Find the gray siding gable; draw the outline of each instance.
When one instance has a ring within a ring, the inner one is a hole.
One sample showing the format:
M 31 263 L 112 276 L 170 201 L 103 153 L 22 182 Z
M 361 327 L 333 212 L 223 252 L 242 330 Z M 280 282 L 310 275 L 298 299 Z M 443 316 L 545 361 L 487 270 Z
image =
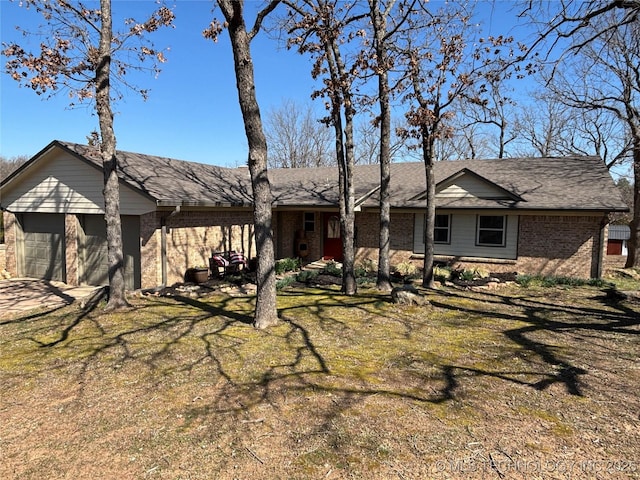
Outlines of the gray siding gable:
M 55 147 L 44 151 L 27 164 L 18 174 L 7 179 L 2 185 L 2 206 L 12 212 L 19 213 L 37 212 L 44 213 L 104 214 L 103 179 L 102 170 L 79 158 L 62 148 Z M 126 185 L 121 184 L 120 193 L 120 212 L 126 215 L 138 215 L 156 210 L 155 203 Z

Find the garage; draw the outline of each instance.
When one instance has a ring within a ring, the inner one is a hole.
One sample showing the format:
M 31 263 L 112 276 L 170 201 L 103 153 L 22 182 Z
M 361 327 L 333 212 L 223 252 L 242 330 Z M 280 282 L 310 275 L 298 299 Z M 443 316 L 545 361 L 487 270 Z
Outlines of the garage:
M 50 280 L 65 281 L 66 277 L 65 264 L 65 240 L 64 215 L 58 214 L 27 213 L 22 215 L 21 219 L 24 251 L 22 268 L 20 270 L 23 277 L 40 278 Z
M 91 285 L 108 285 L 108 264 L 106 230 L 106 224 L 103 215 L 81 215 L 80 220 L 79 254 L 80 268 L 80 283 Z M 140 278 L 139 217 L 122 215 L 121 219 L 123 238 L 123 251 L 125 263 L 125 283 L 128 290 L 140 288 Z

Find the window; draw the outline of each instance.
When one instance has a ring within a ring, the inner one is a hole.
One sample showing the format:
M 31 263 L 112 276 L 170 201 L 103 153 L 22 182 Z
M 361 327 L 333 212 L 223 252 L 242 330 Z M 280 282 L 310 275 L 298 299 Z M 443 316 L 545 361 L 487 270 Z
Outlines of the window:
M 303 227 L 305 232 L 314 232 L 315 230 L 315 213 L 313 212 L 305 212 L 304 215 L 303 223 Z
M 505 246 L 506 230 L 506 216 L 497 216 L 479 215 L 477 221 L 477 229 L 476 244 L 484 246 Z
M 450 243 L 450 215 L 435 215 L 434 238 L 434 243 Z
M 338 216 L 333 216 L 329 218 L 327 226 L 327 238 L 332 239 L 336 239 L 340 238 L 340 220 Z

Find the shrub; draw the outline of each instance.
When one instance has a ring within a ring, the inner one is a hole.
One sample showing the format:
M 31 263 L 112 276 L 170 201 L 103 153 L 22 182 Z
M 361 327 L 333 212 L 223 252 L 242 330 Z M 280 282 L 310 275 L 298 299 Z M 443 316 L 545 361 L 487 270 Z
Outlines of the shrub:
M 458 279 L 464 281 L 471 281 L 477 278 L 475 273 L 474 270 L 466 269 L 462 270 L 457 270 L 454 272 L 454 276 Z
M 413 275 L 417 273 L 417 268 L 412 262 L 408 261 L 404 261 L 395 266 L 395 271 L 397 272 L 404 276 L 409 276 Z
M 450 268 L 445 267 L 435 266 L 433 270 L 434 278 L 435 280 L 440 282 L 442 283 L 446 281 L 451 279 L 452 275 L 452 272 Z
M 293 284 L 296 280 L 296 276 L 292 275 L 288 275 L 280 279 L 276 282 L 276 290 L 280 290 Z
M 535 279 L 535 277 L 531 275 L 523 274 L 521 275 L 517 275 L 516 278 L 516 283 L 521 286 L 526 288 L 532 285 Z
M 374 260 L 370 259 L 364 259 L 360 264 L 356 266 L 356 271 L 362 274 L 359 276 L 373 275 L 377 273 L 378 268 L 377 264 Z
M 282 258 L 284 259 L 277 260 L 275 266 L 275 273 L 279 275 L 289 271 L 293 271 L 299 269 L 300 265 L 300 260 L 296 258 Z
M 314 280 L 318 277 L 319 273 L 317 270 L 304 270 L 297 274 L 297 276 L 295 277 L 298 282 L 304 283 L 308 283 Z
M 324 273 L 329 275 L 336 276 L 338 277 L 342 275 L 342 270 L 341 268 L 337 266 L 336 262 L 332 261 L 329 261 L 325 266 L 323 270 Z

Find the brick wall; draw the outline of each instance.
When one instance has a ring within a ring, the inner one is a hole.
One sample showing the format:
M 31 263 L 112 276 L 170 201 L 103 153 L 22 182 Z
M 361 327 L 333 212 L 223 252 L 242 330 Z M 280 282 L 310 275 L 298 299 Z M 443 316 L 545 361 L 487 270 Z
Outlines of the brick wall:
M 421 259 L 412 259 L 413 253 L 413 241 L 414 215 L 411 213 L 397 213 L 391 215 L 390 256 L 390 262 L 392 266 L 405 261 L 411 261 L 418 266 L 422 265 Z M 362 212 L 356 214 L 356 226 L 357 230 L 356 249 L 356 263 L 360 263 L 367 259 L 375 261 L 377 264 L 378 258 L 379 236 L 380 222 L 378 213 Z
M 70 214 L 65 214 L 65 266 L 66 274 L 65 283 L 72 285 L 79 285 L 79 264 L 78 241 L 78 219 L 76 215 Z
M 598 273 L 598 260 L 604 254 L 604 245 L 601 245 L 600 236 L 602 216 L 556 216 L 544 215 L 528 216 L 520 216 L 520 227 L 516 271 L 533 274 L 567 276 L 582 278 L 596 277 Z
M 255 244 L 253 236 L 253 216 L 251 211 L 243 210 L 219 212 L 191 211 L 182 212 L 167 219 L 168 232 L 167 237 L 167 284 L 171 284 L 183 281 L 186 270 L 191 267 L 198 265 L 208 265 L 212 251 L 228 251 L 232 250 L 241 251 L 249 258 L 255 256 Z M 159 261 L 156 270 L 162 268 Z M 148 248 L 153 251 L 153 244 Z
M 151 212 L 140 216 L 140 236 L 141 288 L 152 288 L 162 284 L 161 229 L 161 218 L 160 213 L 155 212 Z
M 275 221 L 274 224 L 275 239 L 274 237 L 275 247 L 275 252 L 276 258 L 286 258 L 295 256 L 295 232 L 302 228 L 302 213 L 297 211 L 282 211 L 274 214 Z
M 13 277 L 17 277 L 17 254 L 16 250 L 18 230 L 16 218 L 14 214 L 7 212 L 3 212 L 4 217 L 5 253 L 6 262 L 5 267 L 8 273 Z
M 274 215 L 275 220 L 274 225 L 275 247 L 276 258 L 293 258 L 297 257 L 296 244 L 297 235 L 302 234 L 307 246 L 308 254 L 304 261 L 314 261 L 322 257 L 322 214 L 319 212 L 314 212 L 315 224 L 315 230 L 304 232 L 304 211 L 281 211 Z

